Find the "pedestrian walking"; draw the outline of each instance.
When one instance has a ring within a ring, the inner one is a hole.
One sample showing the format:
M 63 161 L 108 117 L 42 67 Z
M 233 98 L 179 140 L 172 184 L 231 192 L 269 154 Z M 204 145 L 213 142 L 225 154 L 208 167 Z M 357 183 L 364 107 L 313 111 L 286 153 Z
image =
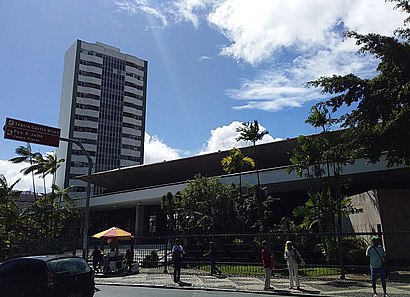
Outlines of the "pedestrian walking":
M 180 240 L 177 238 L 173 247 L 172 248 L 172 257 L 174 265 L 174 272 L 173 274 L 175 283 L 180 283 L 180 277 L 182 264 L 183 256 L 185 253 L 185 252 L 181 244 L 180 245 Z
M 372 244 L 366 248 L 366 256 L 369 257 L 370 261 L 371 279 L 374 297 L 378 296 L 376 289 L 376 282 L 379 275 L 380 277 L 384 294 L 384 297 L 387 297 L 386 286 L 386 272 L 384 264 L 386 259 L 386 253 L 384 249 L 380 244 L 379 236 L 372 236 L 371 239 Z
M 287 241 L 285 245 L 284 258 L 286 259 L 289 273 L 289 289 L 293 289 L 295 286 L 297 290 L 300 290 L 300 282 L 299 278 L 298 269 L 299 264 L 303 264 L 304 262 L 300 254 L 297 250 L 297 249 L 293 247 L 293 245 L 291 241 Z
M 100 249 L 99 250 L 97 246 L 94 246 L 94 249 L 92 253 L 89 258 L 92 258 L 92 266 L 95 273 L 98 273 L 99 271 L 99 267 L 100 267 L 103 256 Z
M 261 257 L 265 275 L 264 276 L 264 290 L 270 290 L 274 288 L 270 285 L 271 283 L 271 277 L 273 264 L 272 261 L 273 259 L 269 250 L 268 246 L 267 241 L 264 240 L 262 243 Z
M 209 248 L 207 253 L 203 254 L 203 256 L 209 256 L 210 260 L 210 270 L 211 268 L 210 274 L 213 275 L 217 273 L 221 276 L 221 271 L 217 268 L 216 263 L 218 256 L 217 248 L 215 246 L 214 242 L 210 242 L 209 244 Z

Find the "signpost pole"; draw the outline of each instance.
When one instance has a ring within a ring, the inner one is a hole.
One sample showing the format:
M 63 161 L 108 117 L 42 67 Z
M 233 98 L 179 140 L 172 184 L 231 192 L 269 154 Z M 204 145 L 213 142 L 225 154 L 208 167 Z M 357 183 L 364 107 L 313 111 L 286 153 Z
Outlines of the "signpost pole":
M 91 158 L 87 151 L 85 149 L 81 142 L 78 140 L 68 138 L 60 137 L 60 140 L 63 141 L 74 143 L 81 148 L 87 159 L 89 164 L 88 168 L 86 198 L 85 208 L 84 223 L 83 236 L 83 240 L 82 244 L 83 252 L 82 256 L 84 260 L 86 260 L 88 256 L 88 238 L 89 216 L 89 210 L 91 191 L 90 182 L 91 184 L 91 178 L 93 163 Z

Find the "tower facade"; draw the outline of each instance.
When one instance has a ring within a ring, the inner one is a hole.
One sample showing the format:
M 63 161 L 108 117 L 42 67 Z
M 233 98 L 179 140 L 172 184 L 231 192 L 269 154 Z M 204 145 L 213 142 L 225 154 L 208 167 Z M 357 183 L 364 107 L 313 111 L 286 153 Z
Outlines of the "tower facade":
M 143 163 L 146 104 L 147 62 L 134 56 L 122 53 L 118 48 L 100 43 L 88 43 L 78 39 L 66 52 L 65 57 L 59 119 L 59 125 L 62 137 L 73 139 L 80 141 L 90 156 L 93 162 L 93 172 L 99 172 Z M 66 162 L 59 168 L 57 185 L 64 188 L 71 186 L 75 187 L 71 193 L 73 197 L 84 197 L 86 192 L 86 183 L 75 178 L 88 173 L 88 162 L 86 157 L 77 145 L 61 141 L 57 153 L 58 158 L 64 158 Z M 102 189 L 94 188 L 91 193 L 99 193 Z

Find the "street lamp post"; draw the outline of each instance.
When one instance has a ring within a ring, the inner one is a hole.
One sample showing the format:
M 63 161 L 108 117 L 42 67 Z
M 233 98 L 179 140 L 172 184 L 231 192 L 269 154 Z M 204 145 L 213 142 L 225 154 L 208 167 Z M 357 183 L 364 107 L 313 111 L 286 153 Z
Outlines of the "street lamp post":
M 79 146 L 82 151 L 85 155 L 88 161 L 89 166 L 88 167 L 87 181 L 86 194 L 85 213 L 84 218 L 83 241 L 82 246 L 83 252 L 82 256 L 86 261 L 86 259 L 88 255 L 88 238 L 89 216 L 89 210 L 91 190 L 91 178 L 93 163 L 91 158 L 87 151 L 85 149 L 81 142 L 78 140 L 67 138 L 60 137 L 60 140 L 72 143 L 74 143 L 78 146 Z

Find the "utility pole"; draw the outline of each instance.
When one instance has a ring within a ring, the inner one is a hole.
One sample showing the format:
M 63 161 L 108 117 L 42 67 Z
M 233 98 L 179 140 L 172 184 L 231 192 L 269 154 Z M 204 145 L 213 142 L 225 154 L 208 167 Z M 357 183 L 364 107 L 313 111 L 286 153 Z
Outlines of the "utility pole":
M 68 138 L 60 137 L 60 141 L 65 141 L 70 143 L 74 143 L 78 146 L 79 146 L 82 151 L 85 155 L 88 161 L 89 166 L 88 167 L 86 194 L 85 212 L 84 217 L 83 240 L 82 247 L 83 251 L 82 256 L 84 260 L 86 260 L 88 255 L 88 238 L 89 216 L 89 210 L 91 190 L 91 178 L 93 163 L 91 158 L 87 151 L 85 149 L 81 142 L 78 140 Z

